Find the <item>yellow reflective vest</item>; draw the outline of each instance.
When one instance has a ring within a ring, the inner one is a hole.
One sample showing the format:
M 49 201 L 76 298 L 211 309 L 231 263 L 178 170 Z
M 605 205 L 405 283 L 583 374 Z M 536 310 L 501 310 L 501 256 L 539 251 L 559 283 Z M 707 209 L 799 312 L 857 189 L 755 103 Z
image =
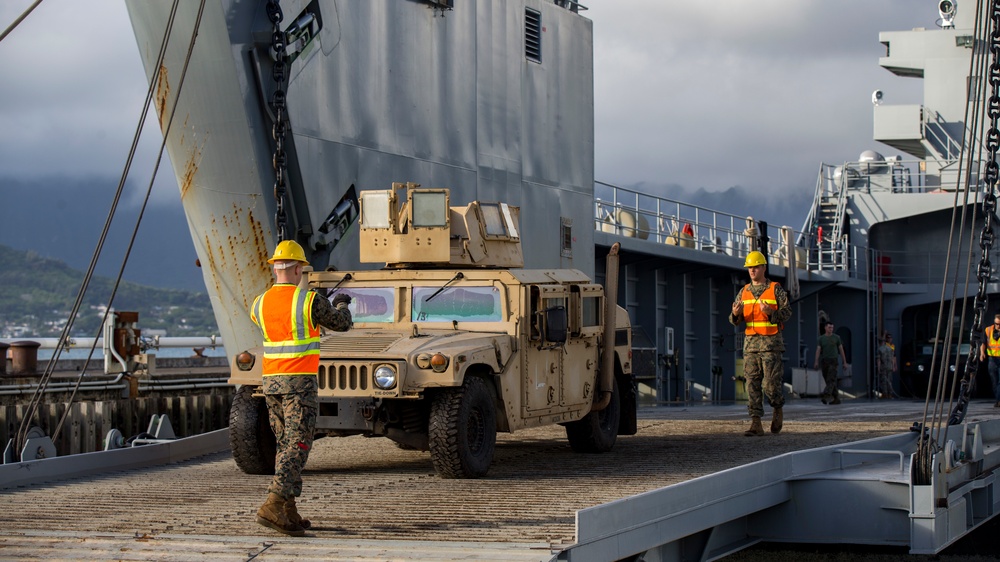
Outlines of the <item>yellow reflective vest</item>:
M 766 303 L 776 310 L 777 304 L 775 288 L 777 283 L 772 281 L 759 297 L 754 297 L 750 289 L 750 284 L 746 285 L 742 291 L 741 298 L 743 305 L 743 314 L 746 325 L 746 335 L 776 335 L 779 330 L 778 324 L 772 323 L 761 310 L 760 305 Z
M 993 335 L 994 327 L 995 326 L 991 325 L 985 329 L 986 337 L 986 354 L 991 357 L 1000 357 L 1000 340 L 994 339 Z
M 276 284 L 255 299 L 251 309 L 251 318 L 261 329 L 264 339 L 264 354 L 262 364 L 263 376 L 282 375 L 316 375 L 319 367 L 319 349 L 320 335 L 319 326 L 315 324 L 312 318 L 312 306 L 316 293 L 290 284 Z

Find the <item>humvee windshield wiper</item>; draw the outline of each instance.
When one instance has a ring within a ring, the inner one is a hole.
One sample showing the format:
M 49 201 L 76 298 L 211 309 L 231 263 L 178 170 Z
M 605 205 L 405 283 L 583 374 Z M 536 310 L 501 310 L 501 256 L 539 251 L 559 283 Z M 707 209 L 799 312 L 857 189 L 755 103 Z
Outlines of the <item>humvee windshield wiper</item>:
M 352 279 L 353 278 L 350 273 L 346 273 L 337 284 L 333 287 L 327 290 L 327 296 L 330 297 L 334 295 L 338 289 L 344 282 Z
M 458 272 L 458 273 L 430 296 L 426 298 L 424 302 L 428 302 L 434 298 L 442 292 L 446 288 L 451 284 L 457 280 L 464 278 L 464 274 L 462 272 Z

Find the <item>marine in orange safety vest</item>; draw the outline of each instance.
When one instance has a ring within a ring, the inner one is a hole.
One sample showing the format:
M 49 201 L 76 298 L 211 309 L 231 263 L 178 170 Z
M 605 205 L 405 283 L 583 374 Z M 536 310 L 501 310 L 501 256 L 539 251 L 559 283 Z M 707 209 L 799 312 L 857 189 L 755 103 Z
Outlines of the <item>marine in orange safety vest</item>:
M 743 351 L 745 383 L 748 397 L 748 412 L 751 418 L 751 427 L 743 433 L 749 437 L 765 434 L 760 421 L 763 414 L 763 396 L 766 395 L 773 411 L 770 431 L 779 434 L 783 425 L 783 370 L 782 355 L 785 349 L 781 331 L 783 324 L 792 316 L 787 293 L 777 282 L 769 281 L 766 277 L 766 259 L 760 251 L 751 251 L 744 262 L 751 280 L 738 294 L 733 304 L 729 320 L 735 327 L 745 322 L 745 334 Z
M 273 265 L 276 283 L 264 293 L 256 297 L 251 308 L 251 319 L 260 327 L 263 337 L 264 352 L 262 362 L 263 388 L 271 427 L 276 437 L 277 447 L 274 476 L 268 490 L 268 497 L 257 513 L 257 522 L 287 535 L 302 536 L 312 524 L 298 514 L 295 499 L 302 491 L 301 474 L 312 446 L 318 412 L 317 375 L 319 364 L 320 325 L 336 331 L 347 331 L 351 325 L 350 296 L 341 292 L 330 301 L 314 292 L 299 286 L 303 276 L 303 267 L 308 264 L 301 246 L 293 241 L 283 241 L 278 244 L 273 257 L 267 262 Z
M 988 358 L 988 371 L 993 387 L 995 402 L 993 407 L 1000 407 L 1000 381 L 998 381 L 998 375 L 1000 375 L 1000 312 L 995 317 L 993 325 L 987 327 L 984 334 L 985 338 L 980 347 L 980 361 L 982 362 Z

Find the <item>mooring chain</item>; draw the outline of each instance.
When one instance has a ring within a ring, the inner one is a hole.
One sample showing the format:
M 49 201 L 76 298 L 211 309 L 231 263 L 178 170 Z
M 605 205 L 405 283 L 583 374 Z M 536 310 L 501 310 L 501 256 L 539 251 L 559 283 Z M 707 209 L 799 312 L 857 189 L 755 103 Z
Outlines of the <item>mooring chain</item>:
M 958 399 L 949 419 L 949 425 L 958 425 L 964 420 L 976 375 L 980 364 L 978 351 L 982 342 L 987 313 L 987 287 L 990 280 L 992 266 L 989 255 L 995 239 L 994 225 L 997 207 L 997 182 L 1000 177 L 1000 165 L 996 162 L 997 154 L 1000 149 L 1000 130 L 997 125 L 1000 120 L 1000 0 L 992 0 L 991 5 L 991 26 L 989 48 L 992 57 L 989 72 L 990 95 L 988 99 L 987 112 L 990 119 L 990 127 L 986 135 L 985 145 L 988 153 L 985 172 L 985 184 L 987 188 L 982 205 L 984 223 L 979 242 L 981 257 L 977 271 L 978 287 L 973 306 L 974 312 L 972 333 L 970 337 L 971 350 L 968 354 Z
M 278 0 L 268 0 L 265 7 L 267 15 L 273 26 L 271 44 L 273 61 L 272 72 L 275 88 L 270 101 L 270 106 L 274 115 L 274 123 L 272 129 L 272 136 L 275 142 L 275 148 L 272 162 L 275 173 L 274 194 L 276 206 L 275 223 L 279 242 L 286 239 L 286 213 L 285 208 L 287 176 L 287 157 L 284 146 L 288 127 L 285 86 L 287 77 L 287 66 L 286 39 L 280 27 L 283 17 L 282 11 Z

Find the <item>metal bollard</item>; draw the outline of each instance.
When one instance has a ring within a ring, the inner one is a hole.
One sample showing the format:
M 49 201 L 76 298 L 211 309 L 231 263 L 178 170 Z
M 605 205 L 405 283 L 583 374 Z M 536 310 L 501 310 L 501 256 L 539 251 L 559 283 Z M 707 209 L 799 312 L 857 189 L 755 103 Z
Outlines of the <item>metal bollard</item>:
M 32 341 L 19 341 L 10 343 L 10 349 L 12 364 L 12 374 L 17 375 L 29 375 L 37 373 L 37 354 L 40 343 Z
M 7 351 L 10 345 L 0 341 L 0 376 L 6 375 L 7 371 Z

